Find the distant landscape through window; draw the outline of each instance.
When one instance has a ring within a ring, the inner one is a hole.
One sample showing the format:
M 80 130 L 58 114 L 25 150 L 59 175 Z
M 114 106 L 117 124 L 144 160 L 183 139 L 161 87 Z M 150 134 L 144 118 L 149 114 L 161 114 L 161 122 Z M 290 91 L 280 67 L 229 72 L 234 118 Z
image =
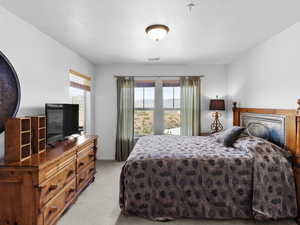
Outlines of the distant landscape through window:
M 134 129 L 134 133 L 136 137 L 152 134 L 159 134 L 180 135 L 180 90 L 179 81 L 174 81 L 170 82 L 166 81 L 162 81 L 161 83 L 152 81 L 140 81 L 136 82 L 135 93 L 134 92 L 135 102 Z M 155 95 L 158 99 L 155 99 Z

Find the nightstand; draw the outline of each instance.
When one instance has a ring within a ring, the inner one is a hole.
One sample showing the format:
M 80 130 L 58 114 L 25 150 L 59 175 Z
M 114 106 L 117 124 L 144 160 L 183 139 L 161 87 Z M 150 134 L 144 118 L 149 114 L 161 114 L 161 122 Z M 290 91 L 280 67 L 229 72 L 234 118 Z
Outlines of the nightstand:
M 212 134 L 208 132 L 204 132 L 199 134 L 201 135 L 199 136 L 208 136 Z

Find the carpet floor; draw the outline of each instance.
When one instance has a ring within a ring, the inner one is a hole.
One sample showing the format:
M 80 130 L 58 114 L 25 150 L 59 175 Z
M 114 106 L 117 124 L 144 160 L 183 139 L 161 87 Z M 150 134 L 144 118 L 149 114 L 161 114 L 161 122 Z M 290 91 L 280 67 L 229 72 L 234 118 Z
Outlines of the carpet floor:
M 118 203 L 119 189 L 119 176 L 123 163 L 111 161 L 97 161 L 97 172 L 95 182 L 88 187 L 78 198 L 75 204 L 69 208 L 59 221 L 57 225 L 158 225 L 163 223 L 151 221 L 137 217 L 126 217 L 121 215 Z M 265 222 L 260 222 L 252 220 L 201 220 L 181 219 L 164 223 L 166 225 L 263 225 L 296 225 L 296 223 L 292 220 L 271 221 Z

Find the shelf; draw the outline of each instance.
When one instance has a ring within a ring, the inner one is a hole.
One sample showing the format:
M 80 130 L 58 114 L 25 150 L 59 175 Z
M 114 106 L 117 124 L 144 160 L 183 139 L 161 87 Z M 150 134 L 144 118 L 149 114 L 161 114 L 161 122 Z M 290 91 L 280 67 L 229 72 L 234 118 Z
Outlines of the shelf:
M 21 145 L 23 146 L 29 143 L 30 143 L 30 139 L 31 137 L 30 132 L 24 132 L 26 133 L 22 133 L 21 136 Z
M 21 131 L 26 131 L 31 130 L 31 122 L 30 118 L 25 118 L 27 119 L 24 118 L 22 119 L 21 120 Z
M 46 117 L 44 116 L 32 116 L 31 119 L 32 138 L 32 152 L 34 153 L 38 153 L 42 151 L 46 148 Z
M 44 149 L 46 148 L 46 143 L 45 139 L 40 141 L 39 142 L 38 146 L 39 148 L 38 152 L 40 152 Z
M 38 131 L 39 137 L 37 138 L 41 139 L 45 139 L 46 135 L 46 131 L 47 130 L 43 129 Z
M 20 118 L 10 118 L 6 121 L 5 126 L 6 127 L 5 138 L 8 141 L 5 141 L 5 147 L 6 151 L 4 157 L 6 162 L 19 162 L 31 157 L 32 151 L 32 146 L 31 142 L 32 142 L 31 118 L 29 117 L 24 117 Z
M 46 125 L 46 117 L 39 117 L 39 127 L 45 127 Z
M 31 148 L 30 144 L 28 144 L 21 147 L 21 160 L 25 159 L 26 158 L 30 157 L 31 153 Z
M 22 143 L 21 148 L 31 145 L 31 143 L 25 143 L 27 144 L 23 144 Z
M 32 132 L 30 131 L 32 130 L 24 130 L 26 131 L 21 131 L 21 134 L 28 133 Z

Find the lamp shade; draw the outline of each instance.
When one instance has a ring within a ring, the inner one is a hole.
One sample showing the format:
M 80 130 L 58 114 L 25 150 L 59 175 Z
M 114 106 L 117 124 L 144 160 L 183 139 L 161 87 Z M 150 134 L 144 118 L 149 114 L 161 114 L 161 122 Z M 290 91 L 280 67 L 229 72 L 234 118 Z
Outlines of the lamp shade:
M 222 99 L 211 99 L 210 101 L 210 105 L 209 109 L 212 110 L 225 110 L 225 101 Z

